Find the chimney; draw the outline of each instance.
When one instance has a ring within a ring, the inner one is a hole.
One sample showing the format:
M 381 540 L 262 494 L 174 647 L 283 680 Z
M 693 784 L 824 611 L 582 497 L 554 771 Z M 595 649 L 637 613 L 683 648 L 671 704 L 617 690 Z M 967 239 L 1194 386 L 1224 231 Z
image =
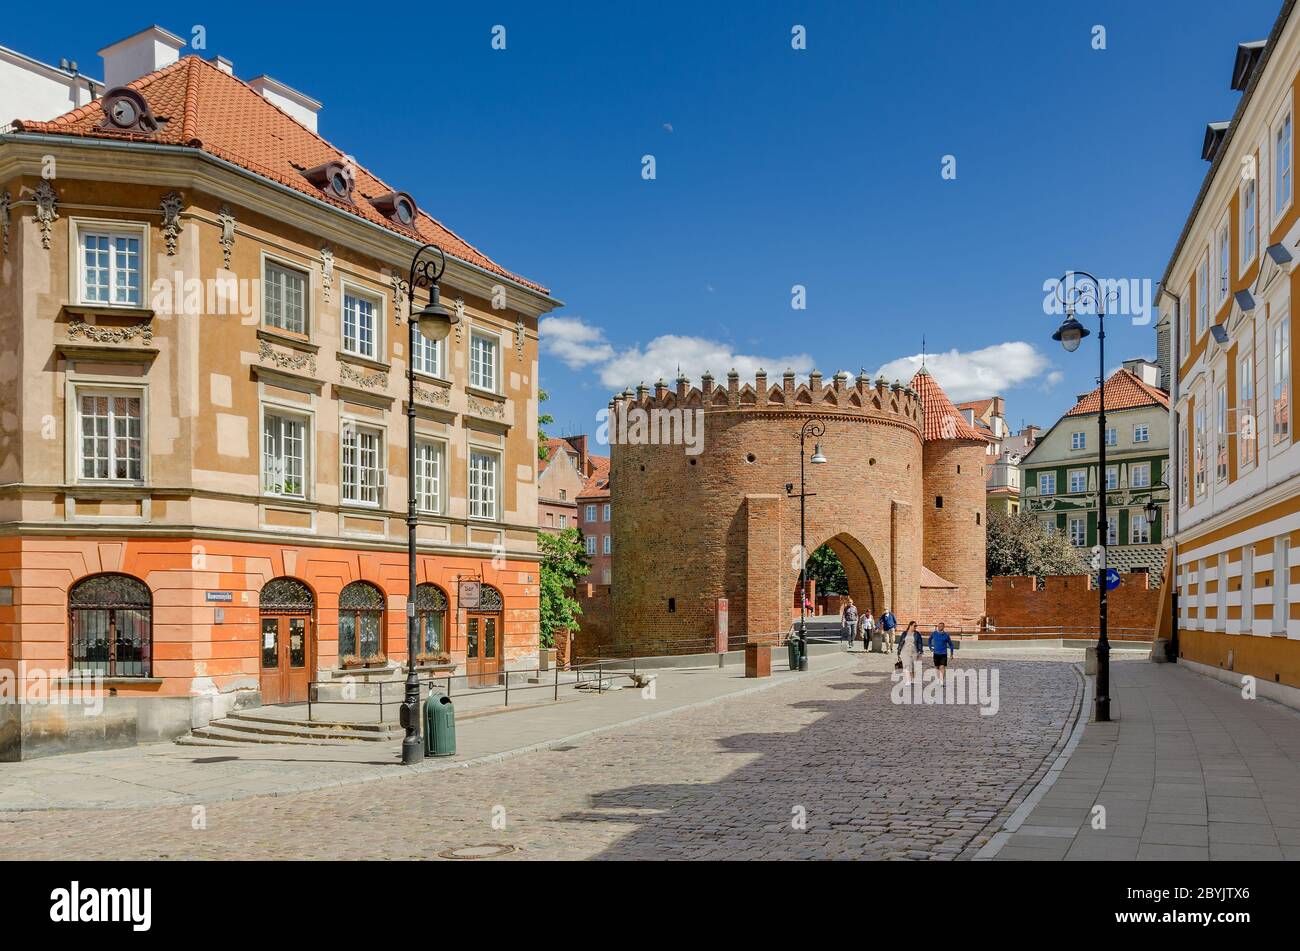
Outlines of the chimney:
M 320 102 L 266 75 L 263 75 L 249 81 L 248 85 L 256 92 L 281 109 L 301 124 L 313 132 L 317 132 L 317 116 L 322 106 Z
M 98 52 L 104 63 L 104 79 L 107 89 L 122 86 L 178 61 L 180 50 L 186 46 L 185 40 L 155 25 L 103 48 Z
M 228 75 L 234 76 L 233 62 L 224 56 L 216 55 L 209 60 L 220 70 Z
M 1161 383 L 1161 370 L 1159 365 L 1143 357 L 1123 361 L 1122 367 L 1149 385 L 1159 388 Z

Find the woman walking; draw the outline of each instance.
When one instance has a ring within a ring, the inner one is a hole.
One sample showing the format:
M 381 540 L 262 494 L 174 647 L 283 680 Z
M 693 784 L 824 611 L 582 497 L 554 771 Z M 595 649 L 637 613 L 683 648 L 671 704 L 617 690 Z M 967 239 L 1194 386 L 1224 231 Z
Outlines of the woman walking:
M 898 639 L 898 655 L 904 674 L 905 682 L 911 684 L 913 680 L 915 665 L 919 663 L 923 652 L 923 642 L 915 621 L 909 621 Z

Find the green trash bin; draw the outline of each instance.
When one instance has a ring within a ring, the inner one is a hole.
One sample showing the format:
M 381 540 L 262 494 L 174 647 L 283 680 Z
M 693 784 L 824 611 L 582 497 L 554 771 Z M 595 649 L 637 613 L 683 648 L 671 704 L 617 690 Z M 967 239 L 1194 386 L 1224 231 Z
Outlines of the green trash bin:
M 800 644 L 798 638 L 791 634 L 787 642 L 789 669 L 796 672 L 799 668 Z
M 454 755 L 456 751 L 454 709 L 453 701 L 445 694 L 432 692 L 425 703 L 425 756 L 445 756 Z

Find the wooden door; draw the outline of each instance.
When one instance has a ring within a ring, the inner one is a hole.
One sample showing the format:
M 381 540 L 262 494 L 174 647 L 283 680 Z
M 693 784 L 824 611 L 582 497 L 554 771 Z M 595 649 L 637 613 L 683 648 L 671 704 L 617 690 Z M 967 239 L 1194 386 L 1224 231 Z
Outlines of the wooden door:
M 281 704 L 305 702 L 308 694 L 310 659 L 310 618 L 305 614 L 275 614 L 261 616 L 261 691 L 263 704 Z
M 495 614 L 471 614 L 466 616 L 467 657 L 466 674 L 469 687 L 483 687 L 495 685 L 498 681 L 502 647 L 499 628 L 500 616 Z

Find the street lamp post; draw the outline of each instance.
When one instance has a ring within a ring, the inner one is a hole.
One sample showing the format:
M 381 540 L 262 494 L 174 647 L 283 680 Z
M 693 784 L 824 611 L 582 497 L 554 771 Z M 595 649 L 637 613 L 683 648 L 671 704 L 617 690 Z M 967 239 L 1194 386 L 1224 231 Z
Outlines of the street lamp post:
M 408 558 L 408 597 L 407 601 L 408 655 L 407 674 L 401 720 L 405 733 L 402 745 L 402 764 L 413 765 L 424 760 L 424 750 L 420 734 L 420 691 L 416 667 L 419 648 L 419 634 L 415 603 L 417 580 L 417 537 L 418 515 L 416 484 L 416 442 L 415 363 L 418 339 L 422 336 L 431 341 L 441 340 L 460 318 L 440 303 L 439 283 L 446 269 L 446 256 L 436 244 L 426 244 L 418 250 L 412 260 L 407 285 L 407 311 L 408 333 L 407 368 L 408 394 L 407 408 Z M 429 301 L 417 314 L 415 308 L 416 287 L 428 288 Z
M 825 434 L 825 425 L 816 419 L 808 419 L 803 424 L 799 433 L 800 451 L 800 491 L 798 495 L 800 503 L 800 576 L 799 580 L 800 614 L 799 636 L 800 640 L 800 670 L 806 670 L 808 664 L 806 622 L 807 601 L 806 596 L 806 565 L 807 561 L 806 540 L 806 498 L 811 495 L 806 490 L 806 441 L 808 437 L 819 439 Z M 820 443 L 815 443 L 813 456 L 810 461 L 814 464 L 825 464 L 827 460 L 822 451 Z M 788 497 L 793 497 L 793 485 L 787 484 L 786 488 Z
M 1098 567 L 1099 611 L 1099 636 L 1096 649 L 1097 659 L 1095 718 L 1099 723 L 1110 721 L 1109 666 L 1107 564 L 1108 519 L 1107 513 L 1106 464 L 1106 442 L 1104 318 L 1107 300 L 1117 300 L 1117 292 L 1106 293 L 1099 280 L 1088 272 L 1072 271 L 1066 273 L 1057 284 L 1056 291 L 1065 308 L 1066 318 L 1051 338 L 1061 343 L 1067 352 L 1074 352 L 1090 331 L 1074 317 L 1079 305 L 1094 305 L 1099 323 L 1099 397 L 1098 428 L 1099 450 L 1098 491 L 1099 506 L 1098 525 L 1099 548 L 1101 555 Z

